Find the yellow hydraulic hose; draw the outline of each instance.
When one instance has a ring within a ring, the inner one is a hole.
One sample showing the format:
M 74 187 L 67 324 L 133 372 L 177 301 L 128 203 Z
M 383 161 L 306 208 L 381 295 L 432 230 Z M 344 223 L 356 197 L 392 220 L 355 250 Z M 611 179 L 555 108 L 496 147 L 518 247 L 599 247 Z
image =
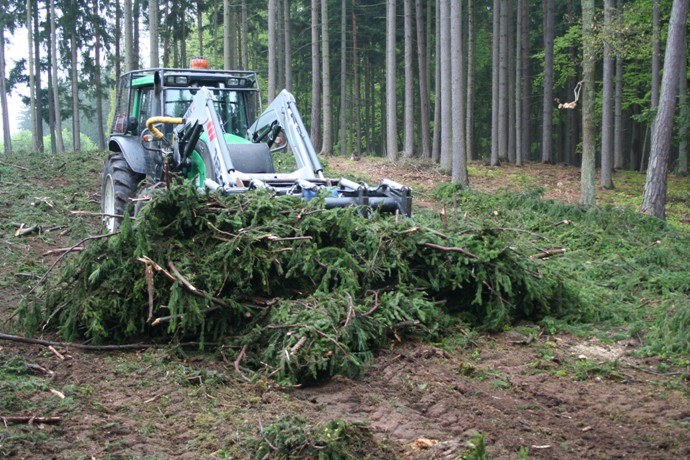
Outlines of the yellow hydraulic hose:
M 156 139 L 161 139 L 164 137 L 164 133 L 157 129 L 154 125 L 155 123 L 178 124 L 184 124 L 184 118 L 174 117 L 158 116 L 154 117 L 148 118 L 146 122 L 146 126 L 151 132 Z

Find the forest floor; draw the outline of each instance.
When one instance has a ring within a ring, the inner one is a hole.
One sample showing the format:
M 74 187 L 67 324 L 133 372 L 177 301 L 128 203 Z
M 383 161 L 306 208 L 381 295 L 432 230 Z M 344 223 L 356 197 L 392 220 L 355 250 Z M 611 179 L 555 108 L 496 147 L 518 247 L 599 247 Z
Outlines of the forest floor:
M 455 459 L 482 450 L 477 441 L 482 434 L 489 458 L 690 458 L 690 362 L 635 355 L 640 343 L 635 337 L 617 340 L 625 326 L 584 337 L 568 332 L 549 333 L 535 324 L 525 324 L 494 335 L 461 330 L 456 343 L 435 344 L 394 341 L 356 381 L 340 376 L 314 387 L 282 387 L 264 380 L 248 384 L 238 377 L 232 362 L 214 354 L 167 348 L 136 351 L 87 352 L 63 345 L 55 349 L 0 340 L 0 416 L 61 417 L 60 423 L 0 423 L 0 458 L 65 459 L 92 458 L 257 458 L 251 448 L 261 437 L 261 427 L 283 414 L 298 414 L 315 423 L 335 418 L 367 423 L 377 445 L 368 458 Z M 9 333 L 8 319 L 39 278 L 57 262 L 61 254 L 45 254 L 50 250 L 68 247 L 85 235 L 100 233 L 98 218 L 71 214 L 72 209 L 97 212 L 102 156 L 81 157 L 80 173 L 71 173 L 69 161 L 52 160 L 52 168 L 38 171 L 20 160 L 4 163 L 6 174 L 0 178 L 0 332 Z M 472 187 L 486 192 L 525 187 L 544 187 L 544 197 L 577 202 L 580 170 L 573 167 L 542 165 L 490 168 L 477 164 L 470 167 Z M 414 187 L 415 206 L 436 207 L 428 189 L 449 178 L 420 162 L 410 161 L 395 165 L 376 158 L 356 162 L 337 158 L 328 160 L 328 169 L 376 183 L 385 176 Z M 641 191 L 638 173 L 617 173 L 615 191 L 599 191 L 601 201 L 635 205 Z M 671 211 L 673 221 L 682 226 L 690 222 L 687 184 L 677 193 L 683 198 Z M 40 223 L 44 232 L 15 238 L 11 222 Z M 26 364 L 42 366 L 54 375 L 27 371 Z M 45 339 L 60 340 L 46 333 Z

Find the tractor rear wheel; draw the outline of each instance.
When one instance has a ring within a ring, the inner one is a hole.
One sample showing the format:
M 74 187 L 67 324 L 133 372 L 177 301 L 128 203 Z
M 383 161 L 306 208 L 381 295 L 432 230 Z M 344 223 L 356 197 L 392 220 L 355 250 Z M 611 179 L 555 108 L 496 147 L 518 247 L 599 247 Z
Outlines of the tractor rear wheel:
M 144 176 L 136 173 L 130 168 L 121 152 L 111 152 L 108 158 L 105 162 L 102 179 L 101 209 L 103 214 L 103 221 L 107 231 L 111 233 L 116 231 L 120 225 L 128 204 L 135 197 L 138 185 L 144 178 Z M 134 206 L 130 206 L 130 215 L 133 215 Z

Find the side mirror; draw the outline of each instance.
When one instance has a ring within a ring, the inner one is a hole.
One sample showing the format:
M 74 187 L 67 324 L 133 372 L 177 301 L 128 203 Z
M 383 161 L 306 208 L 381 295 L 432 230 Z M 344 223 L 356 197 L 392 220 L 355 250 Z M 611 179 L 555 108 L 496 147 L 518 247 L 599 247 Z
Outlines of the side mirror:
M 126 132 L 133 132 L 137 130 L 138 126 L 138 121 L 136 117 L 129 117 L 128 119 Z

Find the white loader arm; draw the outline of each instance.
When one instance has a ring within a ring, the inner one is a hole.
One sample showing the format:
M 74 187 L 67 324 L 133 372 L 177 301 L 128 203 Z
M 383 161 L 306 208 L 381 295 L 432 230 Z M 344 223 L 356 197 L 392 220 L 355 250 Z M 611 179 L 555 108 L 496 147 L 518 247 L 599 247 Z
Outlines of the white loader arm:
M 247 131 L 247 138 L 255 143 L 265 141 L 271 146 L 280 131 L 284 132 L 297 164 L 298 169 L 304 179 L 323 179 L 323 169 L 303 123 L 296 105 L 294 96 L 284 88 L 262 114 L 258 118 Z

